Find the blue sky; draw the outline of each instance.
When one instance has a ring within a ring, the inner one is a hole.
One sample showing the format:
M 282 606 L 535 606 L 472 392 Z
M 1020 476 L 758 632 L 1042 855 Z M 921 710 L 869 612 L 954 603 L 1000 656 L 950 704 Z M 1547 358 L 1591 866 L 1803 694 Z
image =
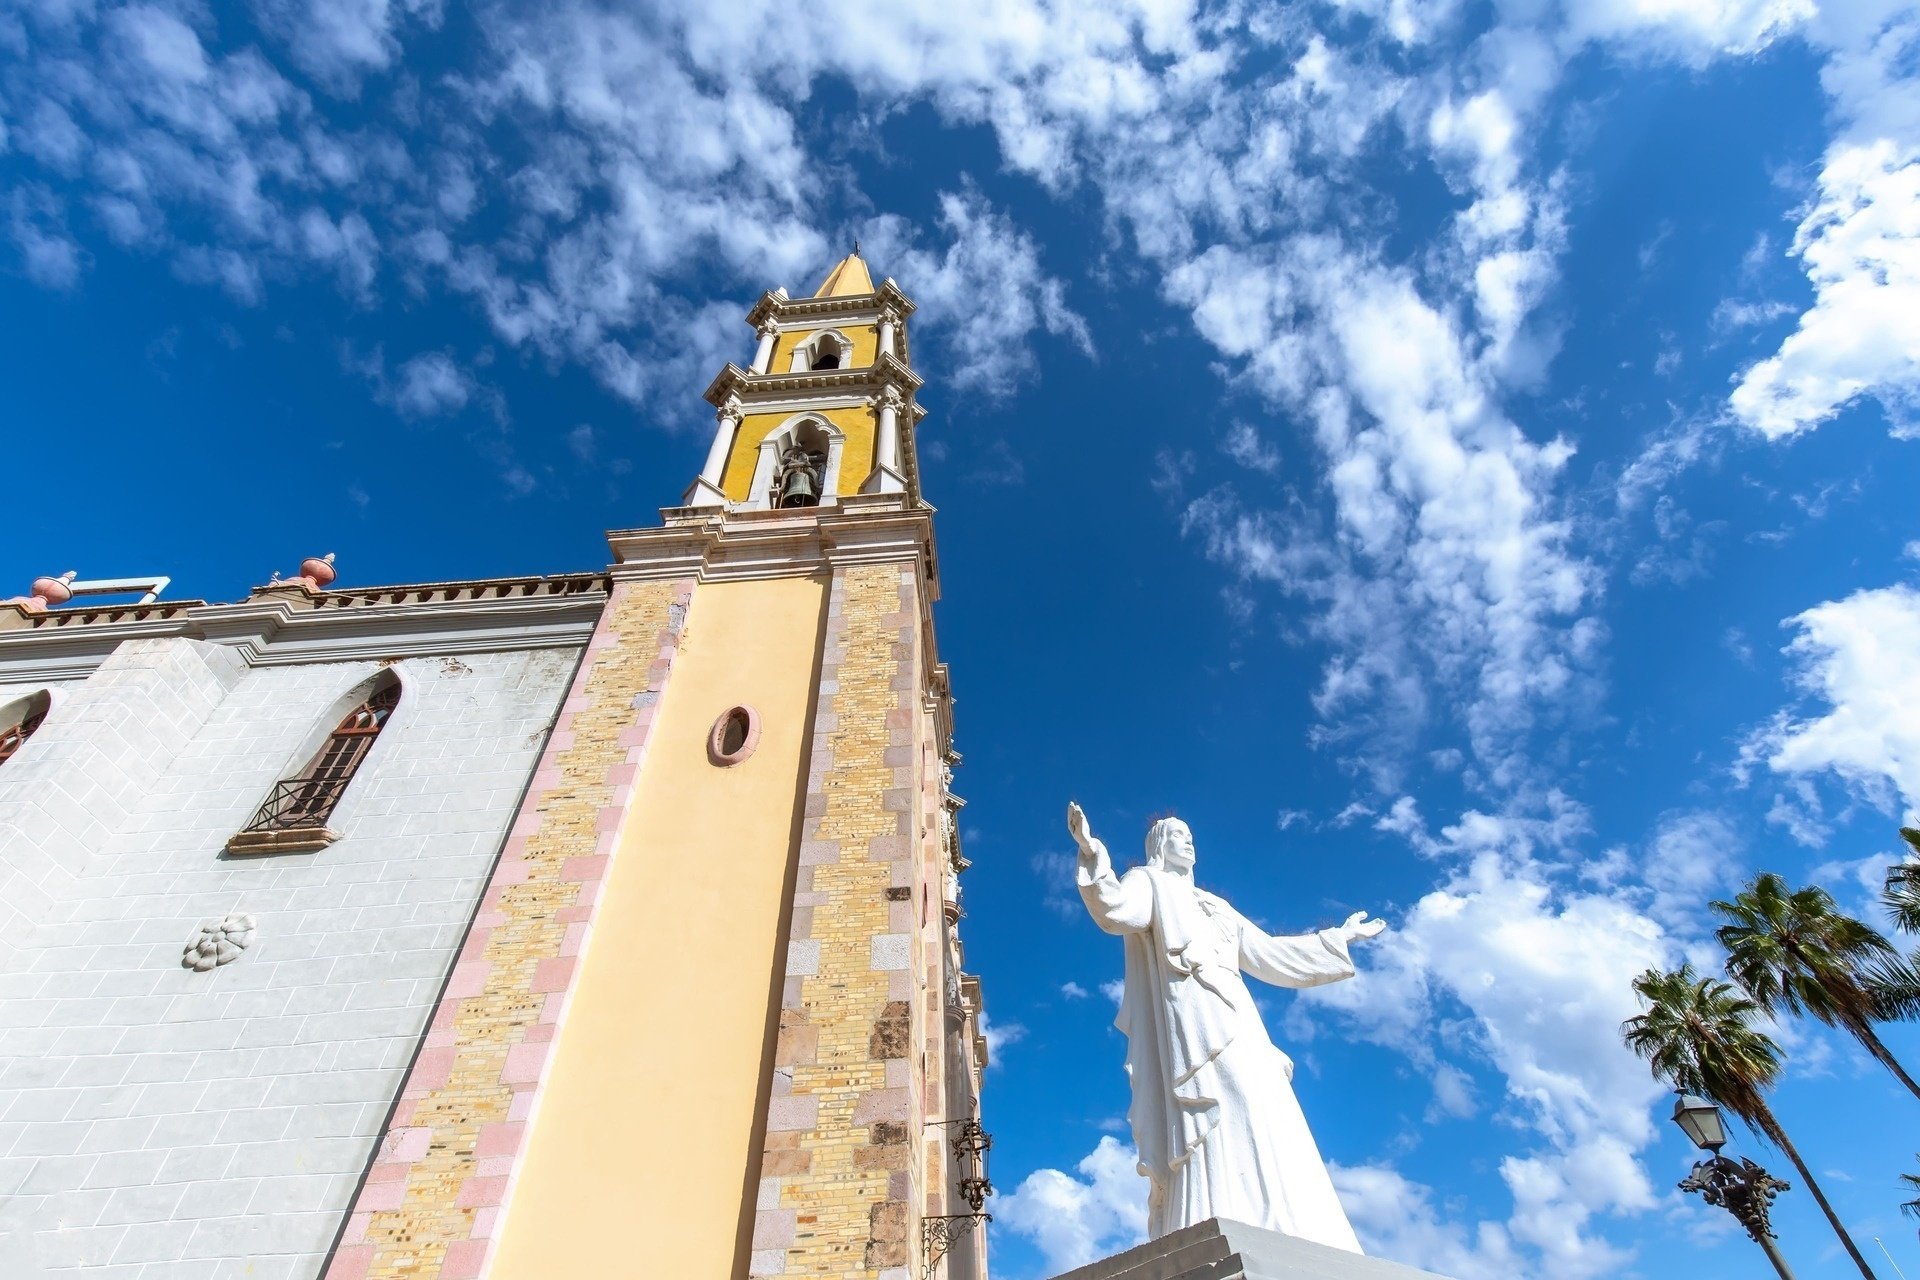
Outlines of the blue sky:
M 173 574 L 172 594 L 231 600 L 310 553 L 336 551 L 345 584 L 575 570 L 603 563 L 602 529 L 649 523 L 696 472 L 712 422 L 697 393 L 721 361 L 751 354 L 744 307 L 772 284 L 809 289 L 853 239 L 916 300 L 928 494 L 941 510 L 941 639 L 958 691 L 970 964 L 984 975 L 998 1050 L 986 1104 L 994 1141 L 996 1275 L 1021 1280 L 1129 1243 L 1142 1221 L 1110 998 L 1121 956 L 1071 901 L 1061 810 L 1075 796 L 1124 860 L 1153 812 L 1176 808 L 1196 829 L 1202 880 L 1274 928 L 1308 929 L 1365 906 L 1393 921 L 1356 981 L 1266 1006 L 1351 1214 L 1373 1250 L 1461 1277 L 1754 1275 L 1760 1260 L 1726 1219 L 1671 1190 L 1691 1159 L 1658 1088 L 1616 1042 L 1640 968 L 1712 954 L 1703 902 L 1765 866 L 1862 904 L 1920 796 L 1920 546 L 1911 516 L 1920 379 L 1920 10 L 1896 0 L 1351 0 L 1275 6 L 1174 0 L 766 5 L 259 0 L 250 6 L 19 0 L 0 15 L 0 401 L 12 485 L 0 589 L 48 572 Z M 1895 1174 L 1913 1168 L 1915 1103 L 1846 1041 L 1796 1025 L 1778 1112 L 1868 1251 L 1920 1276 Z M 1800 1187 L 1776 1209 L 1785 1250 L 1803 1278 L 1853 1275 Z M 1920 1035 L 1893 1028 L 1894 1052 L 1920 1059 Z

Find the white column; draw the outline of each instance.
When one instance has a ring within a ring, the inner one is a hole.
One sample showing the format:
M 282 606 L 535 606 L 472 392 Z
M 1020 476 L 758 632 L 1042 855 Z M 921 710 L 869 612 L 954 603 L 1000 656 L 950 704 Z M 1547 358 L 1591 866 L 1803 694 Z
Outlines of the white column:
M 750 371 L 755 374 L 767 373 L 779 327 L 770 319 L 762 322 L 758 330 L 758 345 Z
M 730 394 L 717 412 L 715 434 L 704 465 L 698 478 L 682 500 L 684 506 L 705 506 L 724 505 L 727 500 L 719 485 L 743 416 L 740 401 Z
M 881 309 L 878 322 L 878 346 L 881 353 L 898 358 L 896 335 L 900 317 L 896 311 L 890 307 Z
M 901 470 L 898 416 L 905 401 L 897 388 L 889 383 L 873 401 L 877 416 L 876 450 L 875 469 L 864 487 L 867 492 L 894 493 L 904 492 L 904 481 Z

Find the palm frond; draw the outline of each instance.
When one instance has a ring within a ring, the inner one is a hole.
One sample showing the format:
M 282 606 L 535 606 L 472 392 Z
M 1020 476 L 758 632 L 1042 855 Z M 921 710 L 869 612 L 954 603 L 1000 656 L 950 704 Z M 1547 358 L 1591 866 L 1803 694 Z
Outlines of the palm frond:
M 1756 1026 L 1761 1007 L 1729 983 L 1697 974 L 1689 964 L 1670 971 L 1647 970 L 1632 984 L 1647 1008 L 1621 1025 L 1623 1042 L 1649 1065 L 1654 1074 L 1680 1090 L 1698 1093 L 1720 1104 L 1764 1136 L 1771 1137 L 1769 1117 L 1762 1094 L 1779 1078 L 1782 1064 L 1778 1046 Z

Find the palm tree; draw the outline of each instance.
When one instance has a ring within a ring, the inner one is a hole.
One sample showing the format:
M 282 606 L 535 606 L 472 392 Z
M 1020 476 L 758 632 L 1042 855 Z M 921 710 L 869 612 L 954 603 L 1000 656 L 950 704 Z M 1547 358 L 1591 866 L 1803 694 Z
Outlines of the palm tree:
M 1920 1194 L 1913 1199 L 1903 1202 L 1901 1208 L 1903 1213 L 1916 1218 L 1920 1218 Z M 1920 1193 L 1920 1175 L 1910 1174 L 1902 1174 L 1899 1179 L 1907 1185 L 1907 1190 Z
M 1653 1074 L 1682 1091 L 1701 1094 L 1727 1109 L 1786 1153 L 1864 1277 L 1874 1276 L 1810 1171 L 1769 1107 L 1763 1094 L 1779 1079 L 1782 1055 L 1773 1040 L 1754 1024 L 1762 1009 L 1728 983 L 1699 976 L 1688 963 L 1670 972 L 1649 969 L 1632 983 L 1647 1010 L 1622 1024 L 1625 1045 L 1650 1064 Z
M 1898 929 L 1905 933 L 1920 934 L 1920 828 L 1902 827 L 1899 833 L 1908 845 L 1912 855 L 1887 869 L 1883 891 L 1882 901 L 1892 916 Z
M 1886 992 L 1876 987 L 1876 972 L 1901 960 L 1899 952 L 1873 928 L 1839 910 L 1830 894 L 1814 885 L 1790 891 L 1779 875 L 1764 871 L 1730 902 L 1714 901 L 1711 907 L 1729 922 L 1716 932 L 1728 955 L 1726 971 L 1759 1006 L 1774 1015 L 1783 1010 L 1806 1015 L 1850 1033 L 1920 1099 L 1920 1088 L 1875 1034 L 1872 1024 L 1898 1010 Z

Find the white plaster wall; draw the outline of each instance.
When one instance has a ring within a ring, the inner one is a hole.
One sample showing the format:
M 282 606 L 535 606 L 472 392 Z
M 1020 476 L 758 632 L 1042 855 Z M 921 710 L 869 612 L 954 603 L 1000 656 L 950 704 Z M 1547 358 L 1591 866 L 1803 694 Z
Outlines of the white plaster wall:
M 0 694 L 0 707 L 45 688 L 54 701 L 45 723 L 0 771 L 0 970 L 11 966 L 11 956 L 49 915 L 53 904 L 73 892 L 76 874 L 120 831 L 173 759 L 172 744 L 194 736 L 245 668 L 231 649 L 199 641 L 141 641 L 120 647 L 84 684 L 10 687 Z
M 110 825 L 20 950 L 0 957 L 0 1276 L 132 1280 L 315 1277 L 377 1140 L 572 672 L 578 651 L 554 649 L 395 662 L 404 687 L 399 707 L 330 823 L 344 838 L 318 853 L 229 858 L 222 850 L 342 696 L 380 669 L 373 661 L 237 670 L 203 719 L 149 710 L 172 684 L 114 678 L 115 670 L 162 668 L 219 647 L 182 639 L 132 643 L 66 699 L 65 730 L 88 739 L 0 793 L 0 879 L 39 856 L 25 823 L 37 820 L 21 788 L 85 791 L 84 771 L 110 756 L 165 760 L 144 787 L 115 793 Z M 232 964 L 200 975 L 180 965 L 181 949 L 200 924 L 238 909 L 257 917 L 258 940 Z M 185 682 L 202 695 L 220 681 Z

